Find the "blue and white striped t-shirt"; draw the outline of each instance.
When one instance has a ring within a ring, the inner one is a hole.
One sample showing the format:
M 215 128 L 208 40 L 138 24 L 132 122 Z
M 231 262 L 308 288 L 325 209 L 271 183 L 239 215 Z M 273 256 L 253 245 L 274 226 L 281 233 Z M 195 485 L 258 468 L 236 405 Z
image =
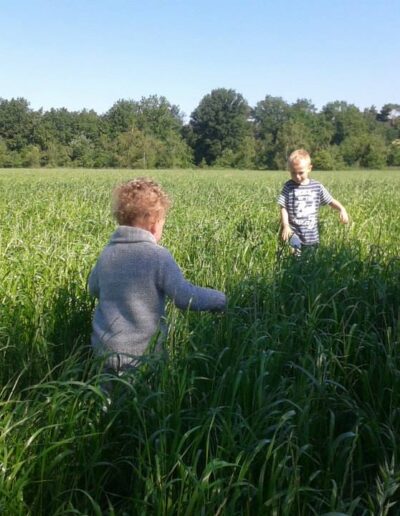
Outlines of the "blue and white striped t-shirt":
M 289 218 L 289 223 L 292 230 L 297 234 L 304 245 L 312 245 L 319 242 L 318 219 L 318 213 L 319 207 L 330 203 L 333 199 L 331 195 L 321 183 L 315 180 L 311 179 L 307 185 L 300 185 L 292 180 L 287 181 L 284 185 L 278 200 L 279 205 L 286 208 Z

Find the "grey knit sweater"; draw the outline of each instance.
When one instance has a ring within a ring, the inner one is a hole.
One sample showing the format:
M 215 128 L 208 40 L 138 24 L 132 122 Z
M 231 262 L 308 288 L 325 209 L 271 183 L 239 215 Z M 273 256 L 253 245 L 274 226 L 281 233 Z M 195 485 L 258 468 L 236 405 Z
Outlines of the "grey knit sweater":
M 172 299 L 175 305 L 180 309 L 224 311 L 227 299 L 222 292 L 208 288 L 197 287 L 186 281 L 174 259 L 166 248 L 159 246 L 151 233 L 141 228 L 126 226 L 119 226 L 102 252 L 89 277 L 89 292 L 99 300 L 93 318 L 92 345 L 98 355 L 107 355 L 106 364 L 115 369 L 133 364 L 145 351 L 150 341 L 160 331 L 165 334 L 162 318 L 164 317 L 166 296 Z

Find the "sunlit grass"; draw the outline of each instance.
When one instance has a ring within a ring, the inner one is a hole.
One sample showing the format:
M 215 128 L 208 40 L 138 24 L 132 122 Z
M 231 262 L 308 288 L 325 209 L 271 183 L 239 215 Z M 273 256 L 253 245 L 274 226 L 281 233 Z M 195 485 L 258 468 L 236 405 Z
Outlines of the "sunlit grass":
M 134 175 L 152 175 L 174 198 L 163 239 L 190 281 L 226 291 L 230 300 L 226 315 L 186 313 L 169 306 L 168 362 L 151 359 L 135 378 L 118 378 L 102 375 L 88 347 L 93 303 L 86 290 L 87 277 L 99 253 L 115 227 L 109 212 L 110 191 L 115 183 L 133 176 L 131 171 L 36 171 L 0 170 L 0 294 L 2 309 L 0 316 L 0 513 L 5 514 L 135 514 L 162 515 L 224 514 L 319 515 L 327 513 L 382 515 L 397 514 L 400 479 L 398 442 L 400 426 L 399 294 L 400 276 L 399 247 L 400 219 L 398 215 L 400 176 L 398 171 L 314 173 L 349 210 L 351 225 L 340 226 L 336 211 L 321 209 L 321 245 L 317 253 L 296 261 L 279 247 L 277 195 L 288 173 L 240 171 L 135 171 Z M 111 405 L 101 386 L 113 384 Z

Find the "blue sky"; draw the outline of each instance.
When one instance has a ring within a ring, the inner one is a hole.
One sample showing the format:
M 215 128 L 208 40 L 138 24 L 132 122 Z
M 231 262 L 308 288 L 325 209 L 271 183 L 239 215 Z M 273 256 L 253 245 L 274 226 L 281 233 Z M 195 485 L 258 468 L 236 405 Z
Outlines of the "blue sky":
M 400 0 L 395 0 L 212 0 L 0 0 L 0 98 L 25 97 L 33 109 L 66 107 L 70 110 L 93 109 L 100 113 L 107 111 L 118 99 L 136 99 L 154 94 L 164 96 L 189 116 L 206 94 L 219 87 L 231 88 L 242 94 L 252 106 L 269 95 L 282 97 L 291 103 L 300 98 L 310 99 L 319 109 L 329 101 L 344 100 L 363 108 L 375 105 L 379 110 L 386 102 L 400 103 Z

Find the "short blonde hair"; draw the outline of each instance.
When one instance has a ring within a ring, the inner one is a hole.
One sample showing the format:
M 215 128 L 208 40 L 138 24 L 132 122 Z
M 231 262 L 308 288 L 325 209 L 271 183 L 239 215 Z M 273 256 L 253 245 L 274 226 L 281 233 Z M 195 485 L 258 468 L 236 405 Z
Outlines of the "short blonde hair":
M 289 168 L 292 168 L 292 165 L 297 162 L 305 160 L 309 162 L 311 165 L 311 159 L 310 155 L 307 150 L 300 148 L 302 149 L 297 149 L 292 152 L 289 156 L 288 160 L 288 164 Z
M 121 225 L 133 226 L 139 224 L 145 226 L 161 218 L 165 217 L 171 203 L 169 197 L 162 189 L 159 184 L 149 178 L 144 177 L 140 177 L 118 185 L 113 192 L 112 212 L 117 221 Z

